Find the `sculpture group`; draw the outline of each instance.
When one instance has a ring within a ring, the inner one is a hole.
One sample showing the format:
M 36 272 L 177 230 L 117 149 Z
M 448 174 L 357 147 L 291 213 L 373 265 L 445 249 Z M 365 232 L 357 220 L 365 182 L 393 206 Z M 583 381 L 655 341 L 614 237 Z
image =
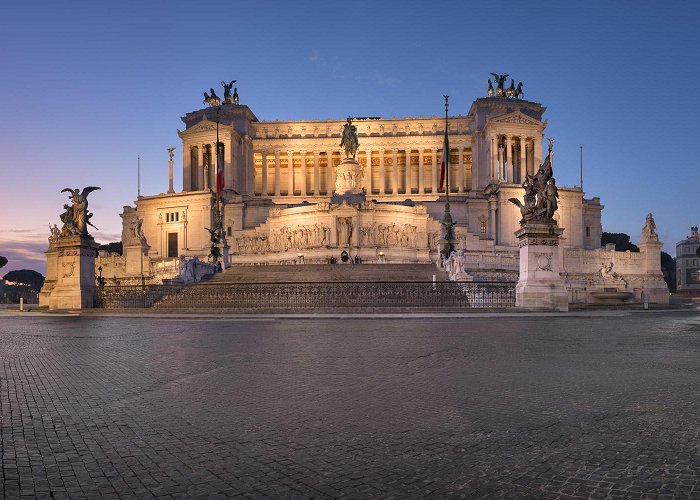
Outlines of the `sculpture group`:
M 88 186 L 81 190 L 68 188 L 61 190 L 61 192 L 70 192 L 69 198 L 72 204 L 64 204 L 64 213 L 59 216 L 63 224 L 60 233 L 60 237 L 65 237 L 78 235 L 85 236 L 89 236 L 87 225 L 97 228 L 89 221 L 93 215 L 88 209 L 88 195 L 93 191 L 101 189 L 100 187 Z M 52 237 L 56 237 L 56 232 L 55 226 L 51 229 Z
M 237 80 L 233 80 L 228 83 L 222 80 L 221 84 L 224 90 L 224 97 L 223 104 L 239 104 L 239 98 L 237 88 L 233 88 L 233 93 L 231 93 L 231 89 Z M 212 107 L 216 107 L 222 105 L 221 99 L 216 94 L 214 88 L 210 88 L 210 94 L 203 92 L 204 98 L 203 103 Z
M 344 124 L 341 141 L 339 146 L 343 148 L 345 152 L 345 157 L 350 159 L 355 159 L 356 153 L 359 147 L 359 143 L 356 126 L 352 125 L 352 119 L 348 116 L 346 125 Z
M 554 222 L 554 214 L 558 207 L 558 190 L 553 173 L 552 163 L 553 151 L 553 139 L 549 139 L 549 151 L 547 156 L 535 175 L 527 174 L 522 186 L 525 190 L 525 193 L 523 202 L 516 198 L 508 198 L 512 203 L 519 207 L 522 218 L 520 223 L 523 224 L 529 221 L 536 220 L 550 223 Z
M 505 89 L 505 82 L 509 74 L 500 75 L 495 73 L 490 73 L 493 75 L 496 86 L 495 90 L 491 79 L 488 79 L 488 84 L 487 93 L 489 97 L 495 96 L 499 97 L 520 98 L 524 96 L 524 93 L 522 89 L 524 83 L 519 82 L 516 88 L 514 79 L 511 79 L 510 86 Z

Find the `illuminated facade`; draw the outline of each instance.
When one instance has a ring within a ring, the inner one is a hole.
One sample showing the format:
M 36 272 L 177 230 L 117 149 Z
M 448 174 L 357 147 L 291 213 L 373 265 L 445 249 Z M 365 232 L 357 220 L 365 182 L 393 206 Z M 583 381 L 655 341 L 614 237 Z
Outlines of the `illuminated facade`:
M 260 121 L 246 105 L 228 104 L 187 113 L 182 119 L 186 127 L 178 133 L 183 145 L 183 192 L 140 197 L 135 210 L 128 208 L 123 214 L 125 232 L 136 217 L 143 219 L 143 231 L 150 248 L 148 254 L 153 260 L 195 255 L 205 259 L 210 247 L 208 227 L 213 227 L 213 190 L 216 174 L 215 145 L 218 132 L 224 178 L 224 225 L 232 264 L 276 264 L 296 261 L 303 252 L 305 262 L 324 262 L 344 249 L 368 262 L 384 261 L 391 262 L 436 262 L 446 193 L 438 187 L 445 121 L 439 117 L 395 118 L 357 117 L 353 120 L 360 140 L 356 158 L 362 169 L 361 185 L 366 197 L 361 203 L 330 204 L 335 184 L 335 168 L 343 158 L 339 144 L 344 120 Z M 450 165 L 449 179 L 451 212 L 456 224 L 457 246 L 477 268 L 517 270 L 515 231 L 519 228 L 520 212 L 507 198 L 522 196 L 521 180 L 537 171 L 542 159 L 542 143 L 546 122 L 541 119 L 546 108 L 536 102 L 504 97 L 488 97 L 475 100 L 466 114 L 449 117 Z M 598 198 L 585 199 L 580 189 L 561 187 L 557 220 L 564 230 L 562 247 L 591 250 L 600 246 L 602 206 Z
M 700 236 L 697 225 L 691 228 L 691 234 L 688 238 L 677 243 L 676 248 L 676 256 L 677 290 L 681 291 L 694 290 L 700 290 Z

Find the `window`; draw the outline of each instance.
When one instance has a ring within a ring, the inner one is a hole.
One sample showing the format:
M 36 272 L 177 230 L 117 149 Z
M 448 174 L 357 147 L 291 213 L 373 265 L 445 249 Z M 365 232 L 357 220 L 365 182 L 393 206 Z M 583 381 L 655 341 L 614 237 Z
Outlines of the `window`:
M 170 213 L 166 213 L 166 222 L 178 222 L 179 220 L 179 212 L 168 212 Z
M 590 226 L 586 226 L 585 233 L 586 237 L 590 237 L 591 235 Z
M 228 226 L 227 229 L 227 236 L 232 236 L 232 230 L 231 226 Z
M 485 234 L 486 232 L 486 224 L 483 220 L 481 223 L 480 221 L 480 232 L 481 234 Z

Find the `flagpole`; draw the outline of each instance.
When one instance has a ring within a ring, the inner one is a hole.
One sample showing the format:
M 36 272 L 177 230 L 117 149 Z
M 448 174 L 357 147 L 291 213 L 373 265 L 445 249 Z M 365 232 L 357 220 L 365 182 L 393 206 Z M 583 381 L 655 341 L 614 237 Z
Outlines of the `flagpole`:
M 137 158 L 137 198 L 141 198 L 140 189 L 140 155 L 138 155 Z
M 445 169 L 444 173 L 446 178 L 445 191 L 445 209 L 442 224 L 445 231 L 445 244 L 441 255 L 446 259 L 450 257 L 454 250 L 454 236 L 453 229 L 455 225 L 451 216 L 449 200 L 449 169 L 450 157 L 448 133 L 449 129 L 448 120 L 448 102 L 449 96 L 444 95 L 445 103 L 445 143 L 443 146 L 443 154 Z

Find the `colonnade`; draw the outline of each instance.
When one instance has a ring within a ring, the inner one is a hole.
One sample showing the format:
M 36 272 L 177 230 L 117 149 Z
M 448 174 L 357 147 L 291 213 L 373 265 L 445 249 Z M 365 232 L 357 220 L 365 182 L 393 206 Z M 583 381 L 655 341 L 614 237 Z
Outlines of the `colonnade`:
M 522 183 L 525 178 L 526 174 L 534 174 L 542 158 L 542 146 L 541 139 L 527 136 L 518 136 L 507 134 L 492 134 L 490 147 L 491 153 L 491 180 L 495 182 Z
M 216 141 L 211 142 L 206 142 L 193 145 L 187 145 L 185 150 L 190 152 L 184 155 L 184 164 L 183 189 L 187 191 L 194 191 L 212 189 L 216 189 L 216 160 L 214 156 L 216 149 Z M 226 152 L 230 151 L 228 141 L 219 141 L 220 149 L 219 165 L 226 173 Z M 230 174 L 227 174 L 226 184 L 229 185 L 229 179 Z
M 255 151 L 254 156 L 255 182 L 254 191 L 256 196 L 328 196 L 332 194 L 335 183 L 335 166 L 344 158 L 339 150 L 313 151 L 285 150 L 281 151 Z M 390 149 L 366 149 L 357 152 L 356 159 L 364 169 L 362 186 L 367 194 L 390 195 L 431 194 L 445 191 L 438 186 L 442 150 L 428 148 L 406 149 Z M 471 148 L 460 147 L 451 148 L 450 183 L 450 192 L 461 193 L 471 190 Z

